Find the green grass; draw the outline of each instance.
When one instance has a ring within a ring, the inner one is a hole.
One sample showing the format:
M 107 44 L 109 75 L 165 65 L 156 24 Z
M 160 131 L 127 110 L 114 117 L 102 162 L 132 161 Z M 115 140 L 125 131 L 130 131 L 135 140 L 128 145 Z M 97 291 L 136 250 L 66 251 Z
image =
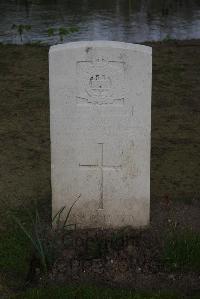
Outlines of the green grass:
M 168 238 L 166 239 L 165 252 L 165 260 L 169 268 L 173 270 L 192 271 L 200 271 L 200 234 L 189 230 L 185 231 L 180 231 L 172 232 Z
M 24 285 L 29 268 L 30 263 L 31 249 L 26 239 L 22 233 L 18 230 L 13 229 L 4 233 L 0 235 L 0 293 L 10 289 L 14 289 Z
M 179 299 L 184 298 L 177 295 L 171 294 L 170 293 L 166 294 L 157 293 L 153 294 L 142 294 L 136 293 L 132 291 L 115 289 L 101 288 L 94 287 L 80 286 L 81 287 L 53 288 L 31 289 L 26 292 L 27 293 L 17 295 L 8 299 L 50 299 L 48 298 L 55 299 Z
M 6 229 L 0 231 L 0 273 L 4 274 L 5 278 L 6 285 L 11 288 L 19 285 L 23 284 L 27 274 L 29 268 L 30 258 L 32 250 L 28 240 L 21 230 L 9 219 Z
M 8 207 L 18 207 L 21 211 L 21 201 L 26 201 L 27 206 L 31 206 L 30 202 L 36 197 L 41 206 L 44 198 L 50 198 L 45 203 L 45 212 L 50 211 L 51 194 L 50 183 L 50 151 L 49 122 L 48 77 L 48 47 L 42 47 L 30 45 L 22 46 L 0 45 L 0 90 L 1 112 L 0 123 L 2 139 L 1 164 L 4 171 L 0 183 L 1 197 L 6 199 Z M 152 109 L 151 197 L 161 201 L 167 192 L 171 200 L 187 201 L 191 204 L 193 199 L 198 197 L 200 191 L 199 176 L 200 161 L 199 140 L 199 96 L 200 90 L 199 77 L 200 65 L 199 44 L 195 46 L 190 45 L 178 47 L 174 43 L 153 45 L 153 86 Z M 0 208 L 0 251 L 0 269 L 6 282 L 10 285 L 12 276 L 15 283 L 26 275 L 29 264 L 30 244 L 20 229 L 5 221 L 5 208 L 1 201 Z M 165 260 L 171 269 L 200 270 L 200 239 L 198 235 L 183 232 L 171 235 L 167 242 L 165 250 Z M 66 297 L 70 289 L 57 289 L 53 290 L 29 290 L 25 298 L 59 298 Z M 101 256 L 101 252 L 105 253 L 107 249 L 103 244 L 90 244 L 89 255 L 95 258 Z M 103 294 L 104 297 L 93 296 L 92 298 L 109 298 L 104 291 L 97 290 L 97 294 Z M 159 295 L 144 297 L 137 298 L 166 298 Z M 113 241 L 114 246 L 119 244 L 117 236 Z M 19 219 L 24 222 L 24 217 L 20 211 Z M 84 296 L 88 296 L 89 290 L 83 290 Z M 118 298 L 118 290 L 112 298 Z M 0 278 L 0 292 L 1 290 L 1 276 Z M 162 226 L 159 230 L 163 233 Z
M 0 286 L 2 283 L 4 287 L 9 288 L 15 288 L 24 285 L 28 271 L 29 271 L 30 263 L 33 252 L 33 248 L 30 242 L 27 237 L 14 220 L 14 216 L 20 219 L 20 220 L 27 229 L 30 227 L 30 220 L 25 207 L 9 209 L 9 208 L 5 203 L 5 211 L 4 215 L 1 214 L 3 224 L 0 228 L 0 276 L 3 275 L 4 278 L 2 282 L 1 276 L 0 279 Z M 32 208 L 34 207 L 27 207 L 31 213 Z
M 0 269 L 3 271 L 13 271 L 17 274 L 24 272 L 24 269 L 27 269 L 27 259 L 28 253 L 26 249 L 27 249 L 27 240 L 25 239 L 23 234 L 17 230 L 13 230 L 15 231 L 9 231 L 0 236 Z

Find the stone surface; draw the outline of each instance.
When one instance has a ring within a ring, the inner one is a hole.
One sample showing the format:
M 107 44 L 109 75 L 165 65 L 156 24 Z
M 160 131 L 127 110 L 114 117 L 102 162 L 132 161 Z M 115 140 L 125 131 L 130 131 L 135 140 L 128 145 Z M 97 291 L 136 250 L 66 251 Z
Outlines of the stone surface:
M 150 196 L 150 148 L 151 114 L 152 49 L 146 46 L 117 42 L 97 41 L 95 42 L 77 42 L 54 46 L 50 48 L 49 56 L 50 72 L 50 114 L 51 136 L 52 183 L 53 215 L 64 205 L 67 211 L 80 193 L 80 197 L 73 209 L 70 218 L 70 223 L 76 223 L 80 228 L 91 227 L 121 227 L 126 226 L 141 227 L 149 224 Z

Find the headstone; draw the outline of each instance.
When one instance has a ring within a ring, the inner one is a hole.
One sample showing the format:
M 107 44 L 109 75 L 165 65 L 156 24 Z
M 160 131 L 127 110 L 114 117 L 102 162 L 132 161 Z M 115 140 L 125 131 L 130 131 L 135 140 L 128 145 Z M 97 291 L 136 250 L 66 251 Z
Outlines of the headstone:
M 150 200 L 150 147 L 151 113 L 152 56 L 152 49 L 146 46 L 119 42 L 99 41 L 92 42 L 74 42 L 51 47 L 49 55 L 50 71 L 50 115 L 51 137 L 52 186 L 53 208 L 53 215 L 64 205 L 67 212 L 78 195 L 81 196 L 71 211 L 70 222 L 81 228 L 91 228 L 100 227 L 104 228 L 129 226 L 136 227 L 146 226 L 149 222 Z

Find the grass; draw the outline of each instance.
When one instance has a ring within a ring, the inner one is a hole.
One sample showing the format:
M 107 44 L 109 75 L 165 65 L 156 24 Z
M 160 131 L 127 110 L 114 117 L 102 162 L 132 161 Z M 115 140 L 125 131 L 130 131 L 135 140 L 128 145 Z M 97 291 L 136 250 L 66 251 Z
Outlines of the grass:
M 72 224 L 68 224 L 68 220 L 71 212 L 74 206 L 78 200 L 80 196 L 73 203 L 68 211 L 65 211 L 65 206 L 60 209 L 53 217 L 52 222 L 50 221 L 47 223 L 44 222 L 41 216 L 37 206 L 36 206 L 33 214 L 27 209 L 23 212 L 27 212 L 29 222 L 28 229 L 21 219 L 12 214 L 12 219 L 19 227 L 24 236 L 28 239 L 34 250 L 34 253 L 38 260 L 41 267 L 42 272 L 47 274 L 49 269 L 53 266 L 56 258 L 56 252 L 57 252 L 63 237 L 63 235 L 68 233 L 67 230 L 68 226 L 72 227 Z M 61 216 L 65 213 L 63 219 L 63 223 L 61 220 Z
M 60 223 L 60 216 L 65 210 L 65 206 L 54 216 L 53 221 L 55 224 L 53 229 L 50 221 L 46 222 L 40 214 L 44 215 L 44 211 L 39 211 L 35 202 L 31 204 L 32 208 L 23 206 L 19 209 L 5 210 L 4 221 L 6 224 L 6 228 L 0 230 L 0 273 L 4 273 L 4 280 L 0 274 L 0 292 L 1 292 L 1 288 L 5 288 L 5 281 L 7 287 L 14 288 L 24 285 L 25 282 L 30 269 L 30 262 L 33 255 L 36 259 L 41 272 L 46 272 L 52 265 L 56 256 L 60 242 L 65 229 L 68 225 L 68 219 L 71 211 L 78 198 L 74 202 L 69 211 L 66 211 L 65 219 L 64 223 Z M 63 233 L 59 233 L 63 231 Z
M 1 45 L 0 50 L 0 100 L 1 104 L 0 119 L 1 136 L 3 141 L 1 159 L 1 164 L 5 174 L 0 182 L 3 197 L 7 196 L 11 206 L 15 204 L 20 204 L 20 199 L 37 198 L 39 201 L 46 197 L 51 197 L 50 182 L 50 152 L 49 119 L 48 70 L 48 47 L 25 45 L 27 46 Z M 199 173 L 200 164 L 199 135 L 200 126 L 199 121 L 199 98 L 200 88 L 199 79 L 200 65 L 199 46 L 187 46 L 177 47 L 173 42 L 153 45 L 153 79 L 152 102 L 152 135 L 151 178 L 151 198 L 162 198 L 167 192 L 172 199 L 193 198 L 196 194 L 200 194 Z
M 30 269 L 30 262 L 34 252 L 34 248 L 27 236 L 14 219 L 19 219 L 20 223 L 26 230 L 31 232 L 33 230 L 33 226 L 31 222 L 30 215 L 33 215 L 35 211 L 36 203 L 32 201 L 27 205 L 21 203 L 21 207 L 12 207 L 14 208 L 9 207 L 5 201 L 4 202 L 5 208 L 3 218 L 1 219 L 0 232 L 0 273 L 3 273 L 3 279 L 0 274 L 0 285 L 4 284 L 11 289 L 16 288 L 23 286 L 26 282 L 27 275 Z M 40 203 L 40 211 L 44 216 L 42 203 Z
M 141 294 L 130 291 L 117 289 L 99 288 L 95 287 L 79 286 L 74 286 L 76 287 L 56 288 L 30 289 L 26 293 L 16 296 L 8 298 L 10 299 L 50 299 L 48 298 L 57 299 L 113 299 L 179 299 L 184 298 L 177 295 L 168 293 L 164 294 L 164 293 L 145 294 Z
M 8 270 L 12 270 L 14 275 L 14 272 L 17 276 L 18 275 L 27 271 L 27 260 L 29 260 L 27 241 L 23 234 L 18 230 L 17 229 L 13 229 L 13 230 L 8 231 L 3 234 L 1 234 L 0 241 L 0 269 L 7 272 Z M 26 248 L 26 251 L 23 249 Z
M 168 266 L 171 270 L 188 271 L 195 271 L 200 272 L 200 233 L 197 233 L 190 230 L 185 230 L 187 231 L 181 231 L 171 232 L 170 236 L 168 237 L 166 241 L 164 257 L 166 262 Z
M 200 92 L 199 76 L 200 68 L 200 57 L 197 53 L 198 47 L 194 48 L 194 53 L 191 46 L 181 47 L 177 46 L 173 43 L 169 43 L 168 46 L 158 46 L 153 49 L 153 70 L 152 115 L 152 147 L 151 180 L 151 192 L 152 198 L 161 198 L 163 194 L 168 193 L 171 199 L 176 199 L 180 201 L 184 198 L 193 198 L 195 194 L 200 193 L 199 175 L 200 159 L 198 129 L 199 131 L 199 107 L 197 94 Z M 190 55 L 194 55 L 195 52 L 196 57 L 193 56 L 192 60 L 188 59 Z
M 28 224 L 21 211 L 21 202 L 27 201 L 27 206 L 31 206 L 31 201 L 36 198 L 39 203 L 45 207 L 44 217 L 51 210 L 50 165 L 49 109 L 48 84 L 48 47 L 28 45 L 24 46 L 0 45 L 0 101 L 1 105 L 0 114 L 1 151 L 0 156 L 3 174 L 0 181 L 1 197 L 6 199 L 8 206 L 18 211 L 20 220 Z M 199 77 L 200 67 L 199 44 L 194 45 L 189 43 L 185 46 L 177 46 L 175 42 L 153 44 L 153 80 L 152 103 L 152 146 L 151 169 L 151 198 L 161 200 L 168 193 L 170 200 L 187 201 L 193 203 L 193 198 L 198 199 L 200 192 L 199 176 L 200 162 L 199 139 L 200 124 L 199 119 L 199 102 L 200 86 Z M 9 222 L 5 216 L 5 207 L 2 201 L 0 207 L 0 266 L 1 272 L 5 273 L 5 280 L 7 285 L 19 285 L 25 278 L 29 264 L 32 249 L 27 239 L 19 228 Z M 173 234 L 167 239 L 164 257 L 166 262 L 170 269 L 188 271 L 200 271 L 200 264 L 198 254 L 200 250 L 200 238 L 196 232 L 183 232 Z M 51 294 L 56 298 L 64 298 L 68 295 L 69 289 L 30 290 L 24 295 L 17 296 L 20 298 L 49 298 Z M 105 298 L 109 296 L 118 296 L 118 292 L 92 289 L 87 289 L 78 290 L 88 297 L 92 291 L 93 298 Z M 108 249 L 100 244 L 90 244 L 90 256 L 98 257 Z M 137 298 L 165 298 L 158 294 L 153 297 L 143 295 Z M 134 294 L 121 294 L 127 298 L 136 298 Z M 119 243 L 117 239 L 112 241 L 114 245 Z M 162 226 L 155 228 L 162 232 Z M 71 290 L 72 294 L 76 294 L 76 290 Z M 0 291 L 1 289 L 1 275 L 0 277 Z M 193 220 L 191 216 L 191 224 Z
M 0 275 L 0 284 L 2 287 L 5 283 L 7 287 L 12 289 L 23 285 L 26 279 L 26 276 L 29 270 L 30 258 L 32 254 L 32 249 L 27 239 L 23 233 L 8 216 L 4 216 L 7 218 L 7 225 L 6 229 L 0 229 L 0 267 L 1 271 L 0 272 L 4 274 L 4 279 Z M 27 224 L 26 219 L 23 214 L 18 211 L 18 215 L 19 215 L 22 222 Z

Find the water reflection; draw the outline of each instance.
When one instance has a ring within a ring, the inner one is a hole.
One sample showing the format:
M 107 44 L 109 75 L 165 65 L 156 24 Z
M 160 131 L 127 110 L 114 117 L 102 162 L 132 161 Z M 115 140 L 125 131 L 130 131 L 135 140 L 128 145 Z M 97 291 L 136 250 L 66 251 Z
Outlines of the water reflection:
M 31 24 L 33 29 L 28 33 L 24 33 L 24 40 L 48 42 L 49 44 L 57 42 L 54 37 L 48 37 L 47 33 L 47 29 L 51 27 L 72 26 L 76 25 L 80 28 L 79 32 L 73 34 L 65 39 L 68 40 L 86 40 L 103 39 L 116 40 L 130 42 L 140 42 L 148 40 L 161 40 L 165 38 L 174 38 L 181 39 L 200 38 L 200 0 L 98 0 L 20 0 L 0 0 L 0 42 L 19 42 L 19 38 L 11 29 L 12 24 Z

